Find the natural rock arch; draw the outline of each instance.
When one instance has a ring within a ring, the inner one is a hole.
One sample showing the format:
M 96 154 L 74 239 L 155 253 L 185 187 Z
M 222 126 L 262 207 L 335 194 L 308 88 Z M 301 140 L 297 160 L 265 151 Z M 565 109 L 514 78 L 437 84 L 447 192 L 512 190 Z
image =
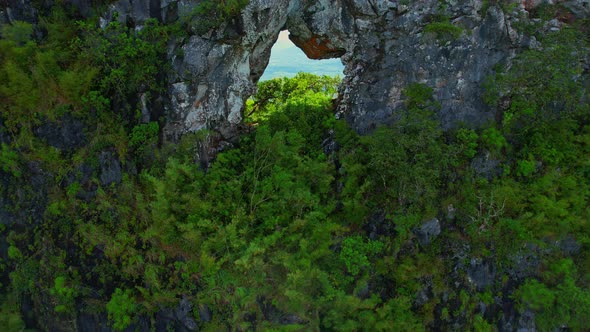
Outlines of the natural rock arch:
M 422 83 L 434 88 L 434 96 L 441 106 L 437 114 L 444 128 L 450 128 L 460 123 L 475 127 L 495 118 L 482 99 L 482 84 L 495 65 L 508 62 L 519 49 L 538 47 L 535 40 L 513 29 L 512 21 L 524 17 L 543 1 L 514 1 L 518 6 L 507 14 L 496 4 L 479 0 L 455 1 L 426 0 L 416 1 L 382 0 L 251 0 L 238 18 L 204 34 L 179 37 L 169 45 L 168 56 L 173 69 L 168 78 L 168 91 L 162 97 L 167 120 L 163 136 L 174 139 L 188 132 L 206 128 L 218 134 L 219 142 L 231 141 L 239 135 L 244 102 L 255 91 L 256 83 L 267 66 L 271 49 L 281 29 L 289 29 L 294 42 L 311 58 L 341 57 L 345 67 L 338 107 L 338 116 L 346 118 L 359 133 L 366 133 L 379 124 L 391 122 L 404 103 L 403 89 L 411 83 Z M 192 10 L 200 1 L 120 0 L 110 5 L 102 20 L 107 22 L 117 11 L 119 20 L 130 20 L 138 25 L 151 16 L 169 24 Z M 34 12 L 27 11 L 29 1 L 8 0 L 8 6 L 0 14 L 0 20 L 28 19 Z M 425 28 L 442 17 L 462 32 L 452 38 L 438 36 Z M 577 17 L 588 18 L 590 14 L 588 0 L 558 0 Z M 71 0 L 82 14 L 88 15 L 92 10 L 91 1 Z M 212 144 L 208 154 L 215 154 L 216 145 Z
M 225 24 L 206 36 L 192 35 L 169 51 L 170 57 L 175 69 L 171 78 L 169 116 L 171 120 L 166 128 L 169 137 L 185 132 L 194 131 L 205 128 L 217 130 L 225 140 L 230 140 L 238 134 L 245 100 L 254 93 L 257 82 L 264 72 L 270 58 L 270 52 L 281 31 L 287 29 L 291 32 L 291 40 L 312 59 L 321 59 L 339 57 L 353 50 L 344 38 L 348 27 L 343 24 L 338 1 L 262 0 L 253 0 L 242 12 L 238 25 Z M 181 53 L 182 57 L 174 55 Z
M 381 0 L 363 1 L 357 0 L 253 0 L 242 12 L 238 24 L 227 23 L 205 35 L 193 35 L 172 46 L 168 54 L 175 69 L 170 80 L 167 137 L 205 128 L 214 129 L 227 141 L 239 133 L 244 102 L 255 90 L 255 85 L 267 66 L 271 49 L 281 30 L 289 29 L 293 42 L 311 58 L 341 57 L 346 67 L 338 110 L 361 133 L 368 132 L 377 125 L 391 121 L 396 111 L 403 106 L 402 88 L 413 82 L 420 82 L 435 88 L 435 96 L 442 106 L 438 114 L 444 127 L 451 127 L 461 121 L 475 126 L 494 118 L 481 99 L 481 83 L 494 65 L 510 57 L 519 36 L 510 35 L 510 27 L 504 13 L 498 8 L 492 7 L 482 14 L 482 1 L 474 1 L 452 5 L 445 9 L 454 18 L 452 23 L 466 31 L 455 40 L 438 41 L 435 36 L 423 32 L 425 27 L 439 11 L 438 1 L 429 0 L 403 6 L 399 1 Z M 178 11 L 188 10 L 179 4 Z

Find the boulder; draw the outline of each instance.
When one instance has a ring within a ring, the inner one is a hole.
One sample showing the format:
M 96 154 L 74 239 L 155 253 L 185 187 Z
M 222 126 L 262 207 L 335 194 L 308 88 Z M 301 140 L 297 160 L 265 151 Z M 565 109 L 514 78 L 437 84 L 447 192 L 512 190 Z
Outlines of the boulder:
M 80 121 L 68 115 L 66 115 L 56 122 L 50 121 L 45 121 L 42 125 L 35 129 L 35 135 L 50 145 L 61 150 L 66 150 L 70 151 L 81 146 L 85 143 L 85 136 L 84 132 L 85 128 L 84 124 Z
M 116 155 L 113 151 L 102 151 L 99 156 L 100 182 L 102 186 L 108 186 L 112 184 L 117 184 L 121 182 L 122 178 L 122 174 L 121 165 L 119 160 Z
M 423 223 L 419 228 L 414 231 L 420 245 L 425 246 L 429 245 L 441 232 L 441 227 L 440 222 L 436 217 Z
M 477 156 L 473 159 L 471 163 L 471 167 L 474 171 L 477 176 L 485 178 L 489 180 L 501 176 L 503 173 L 503 169 L 499 160 L 493 158 L 489 152 L 485 152 L 485 153 Z
M 493 284 L 495 280 L 495 269 L 494 265 L 490 262 L 474 258 L 470 260 L 470 264 L 467 268 L 468 281 L 475 286 L 478 291 L 482 291 Z

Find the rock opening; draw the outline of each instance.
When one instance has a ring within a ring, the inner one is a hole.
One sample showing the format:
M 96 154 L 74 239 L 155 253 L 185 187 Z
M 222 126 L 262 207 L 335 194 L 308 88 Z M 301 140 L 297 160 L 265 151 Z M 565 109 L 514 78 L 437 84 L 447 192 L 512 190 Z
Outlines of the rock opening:
M 288 30 L 285 30 L 280 33 L 278 38 L 272 49 L 269 62 L 260 81 L 281 77 L 293 77 L 299 72 L 305 72 L 317 75 L 339 76 L 344 77 L 343 73 L 344 67 L 340 58 L 342 52 L 330 50 L 326 44 L 318 43 L 315 49 L 309 45 L 320 41 L 317 39 L 299 43 L 299 44 L 293 42 L 297 40 L 301 42 L 301 39 L 291 36 Z M 320 53 L 324 50 L 328 50 L 324 53 Z

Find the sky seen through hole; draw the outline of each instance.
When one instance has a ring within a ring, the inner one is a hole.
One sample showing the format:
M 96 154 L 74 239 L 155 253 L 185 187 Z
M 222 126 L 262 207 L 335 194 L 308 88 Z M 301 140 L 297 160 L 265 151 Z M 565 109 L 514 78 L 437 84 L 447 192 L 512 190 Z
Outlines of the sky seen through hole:
M 338 76 L 343 77 L 344 66 L 339 58 L 323 60 L 313 60 L 308 58 L 303 51 L 293 44 L 289 39 L 289 32 L 286 30 L 281 32 L 277 41 L 271 51 L 271 57 L 268 65 L 260 81 L 268 80 L 280 77 L 293 77 L 299 72 L 305 72 L 320 75 Z

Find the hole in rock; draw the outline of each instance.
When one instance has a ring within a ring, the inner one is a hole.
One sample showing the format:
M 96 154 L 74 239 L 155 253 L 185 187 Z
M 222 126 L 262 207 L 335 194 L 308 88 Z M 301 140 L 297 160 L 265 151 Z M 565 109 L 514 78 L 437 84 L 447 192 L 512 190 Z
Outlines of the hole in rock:
M 292 77 L 301 72 L 311 73 L 317 75 L 321 75 L 338 76 L 343 77 L 344 66 L 339 58 L 320 60 L 315 60 L 309 59 L 303 51 L 294 44 L 289 38 L 289 31 L 285 30 L 280 33 L 278 38 L 271 51 L 271 56 L 267 67 L 260 81 L 263 81 L 281 77 Z

